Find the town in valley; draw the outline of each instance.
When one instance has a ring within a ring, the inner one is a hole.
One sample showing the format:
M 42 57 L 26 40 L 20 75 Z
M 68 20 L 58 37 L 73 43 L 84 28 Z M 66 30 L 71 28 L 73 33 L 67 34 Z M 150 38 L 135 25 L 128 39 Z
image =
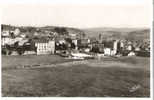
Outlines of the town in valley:
M 7 97 L 35 97 L 39 96 L 44 97 L 149 97 L 150 95 L 150 29 L 147 28 L 143 29 L 115 28 L 82 29 L 66 27 L 52 26 L 37 27 L 33 26 L 17 26 L 2 24 L 1 27 L 1 32 L 2 76 L 2 96 Z
M 135 29 L 133 32 L 127 32 L 128 36 L 118 36 L 118 33 L 110 31 L 101 32 L 96 34 L 95 37 L 90 37 L 84 31 L 77 29 L 61 27 L 35 27 L 18 27 L 6 25 L 2 25 L 1 43 L 2 47 L 2 55 L 27 55 L 31 54 L 36 55 L 53 55 L 55 54 L 74 59 L 94 58 L 106 56 L 112 56 L 116 57 L 125 56 L 141 56 L 150 57 L 150 41 L 148 37 L 148 35 L 150 31 L 147 29 L 142 30 L 138 32 L 137 33 Z M 147 35 L 146 38 L 142 38 L 143 36 L 141 35 Z M 106 35 L 110 35 L 111 36 L 106 36 Z

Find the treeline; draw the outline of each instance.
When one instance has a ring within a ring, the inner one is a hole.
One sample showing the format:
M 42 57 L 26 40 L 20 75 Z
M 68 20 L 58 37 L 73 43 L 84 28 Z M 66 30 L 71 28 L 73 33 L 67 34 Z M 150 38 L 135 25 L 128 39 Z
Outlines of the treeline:
M 2 23 L 1 28 L 2 32 L 4 30 L 11 30 L 9 31 L 14 30 L 17 28 L 20 29 L 21 32 L 26 33 L 24 32 L 32 33 L 32 34 L 36 32 L 44 33 L 44 31 L 50 31 L 58 33 L 58 35 L 69 35 L 67 34 L 72 33 L 80 35 L 84 37 L 87 35 L 82 31 L 78 29 L 74 28 L 64 27 L 50 26 L 44 27 L 40 27 L 26 26 L 15 26 L 3 24 Z

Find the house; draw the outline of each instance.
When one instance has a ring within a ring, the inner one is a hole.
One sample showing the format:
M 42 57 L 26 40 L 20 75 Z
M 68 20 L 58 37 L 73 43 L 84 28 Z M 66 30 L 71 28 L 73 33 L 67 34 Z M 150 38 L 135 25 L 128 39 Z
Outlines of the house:
M 90 43 L 89 47 L 91 50 L 92 51 L 96 53 L 104 53 L 104 44 L 98 43 L 94 43 L 91 45 Z
M 109 56 L 111 55 L 111 48 L 104 48 L 104 55 Z
M 25 34 L 20 34 L 20 30 L 18 29 L 14 30 L 16 31 L 10 31 L 8 30 L 2 31 L 2 37 L 1 42 L 2 44 L 1 45 L 3 46 L 7 44 L 9 45 L 13 44 L 18 41 L 22 41 L 23 39 L 24 37 L 25 39 Z
M 21 36 L 19 37 L 26 38 L 26 34 L 23 33 L 19 35 Z
M 59 37 L 61 36 L 55 38 L 55 42 L 61 44 L 65 44 L 66 43 L 66 39 L 65 41 L 64 37 Z
M 76 39 L 77 38 L 77 34 L 71 33 L 70 32 L 69 37 L 72 39 Z
M 116 55 L 118 52 L 120 48 L 120 46 L 119 45 L 120 45 L 120 43 L 119 40 L 114 40 L 114 41 L 112 40 L 112 41 L 103 41 L 104 47 L 105 47 L 104 52 L 105 55 Z M 119 44 L 119 45 L 118 45 Z
M 87 48 L 90 43 L 90 39 L 79 39 L 78 42 L 78 47 L 81 48 Z
M 77 51 L 78 49 L 78 40 L 77 39 L 73 39 L 72 42 L 73 44 L 74 42 L 75 48 Z
M 133 51 L 129 53 L 128 56 L 135 56 L 135 51 L 134 53 Z
M 4 46 L 10 42 L 11 38 L 8 36 L 2 36 L 1 39 L 1 45 Z
M 117 53 L 118 47 L 118 40 L 116 40 L 113 42 L 113 46 L 112 55 L 115 55 Z
M 130 44 L 128 44 L 127 49 L 129 51 L 133 50 L 132 49 L 132 45 Z
M 141 49 L 139 47 L 135 47 L 135 51 L 140 51 Z
M 124 48 L 124 41 L 122 39 L 120 42 L 120 48 Z
M 80 44 L 89 44 L 90 43 L 90 39 L 80 39 Z
M 17 36 L 20 34 L 20 28 L 19 30 L 18 28 L 14 30 L 14 35 Z
M 47 54 L 54 54 L 55 50 L 55 41 L 53 40 L 41 39 L 38 39 L 34 40 L 34 41 L 36 49 L 37 56 L 38 55 Z
M 3 46 L 9 42 L 10 40 L 10 35 L 9 37 L 10 33 L 9 31 L 2 31 L 1 36 L 1 45 Z
M 11 33 L 7 30 L 3 31 L 2 31 L 1 35 L 2 33 L 2 36 L 9 36 L 10 34 Z

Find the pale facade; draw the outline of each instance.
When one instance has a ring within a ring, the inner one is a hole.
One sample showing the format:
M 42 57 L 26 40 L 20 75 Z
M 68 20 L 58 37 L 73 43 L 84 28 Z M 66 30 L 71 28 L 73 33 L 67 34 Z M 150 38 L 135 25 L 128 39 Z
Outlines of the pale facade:
M 114 40 L 113 46 L 112 55 L 115 55 L 117 52 L 118 47 L 117 49 L 118 42 L 117 39 L 115 42 Z
M 7 36 L 2 36 L 1 41 L 1 45 L 3 46 L 7 44 L 11 41 L 11 38 Z
M 104 55 L 106 55 L 110 56 L 111 54 L 111 48 L 105 48 L 104 51 Z
M 132 49 L 132 45 L 128 45 L 127 50 L 131 51 Z
M 43 41 L 39 40 L 41 41 L 37 40 L 39 41 L 35 42 L 35 47 L 37 48 L 36 53 L 37 51 L 37 55 L 48 54 L 54 54 L 55 50 L 55 41 L 48 41 L 44 40 L 46 41 Z
M 2 36 L 9 36 L 9 31 L 2 31 Z

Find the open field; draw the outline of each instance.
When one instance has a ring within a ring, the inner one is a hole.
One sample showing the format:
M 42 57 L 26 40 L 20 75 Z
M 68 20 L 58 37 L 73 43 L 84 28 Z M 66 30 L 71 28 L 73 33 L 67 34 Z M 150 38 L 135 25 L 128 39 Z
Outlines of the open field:
M 54 55 L 45 57 L 43 56 L 36 57 L 34 56 L 13 56 L 9 57 L 3 56 L 2 59 L 2 95 L 5 96 L 49 96 L 56 97 L 54 96 L 63 97 L 63 96 L 70 97 L 126 97 L 150 97 L 150 59 L 141 57 L 132 57 L 110 58 L 104 58 L 100 60 L 91 60 L 85 61 L 88 63 L 81 63 L 71 64 L 70 61 Z M 58 64 L 55 67 L 49 67 L 43 68 L 43 66 L 40 68 L 23 68 L 15 69 L 11 68 L 11 63 L 13 67 L 17 65 L 27 64 L 52 63 Z M 63 63 L 59 65 L 58 63 Z
M 46 64 L 62 63 L 65 62 L 70 61 L 70 60 L 62 58 L 62 57 L 55 55 L 44 55 L 46 56 L 42 55 L 37 56 L 39 55 L 29 55 L 27 56 L 2 56 L 2 67 L 5 68 L 13 68 L 17 66 L 29 65 L 33 65 Z

